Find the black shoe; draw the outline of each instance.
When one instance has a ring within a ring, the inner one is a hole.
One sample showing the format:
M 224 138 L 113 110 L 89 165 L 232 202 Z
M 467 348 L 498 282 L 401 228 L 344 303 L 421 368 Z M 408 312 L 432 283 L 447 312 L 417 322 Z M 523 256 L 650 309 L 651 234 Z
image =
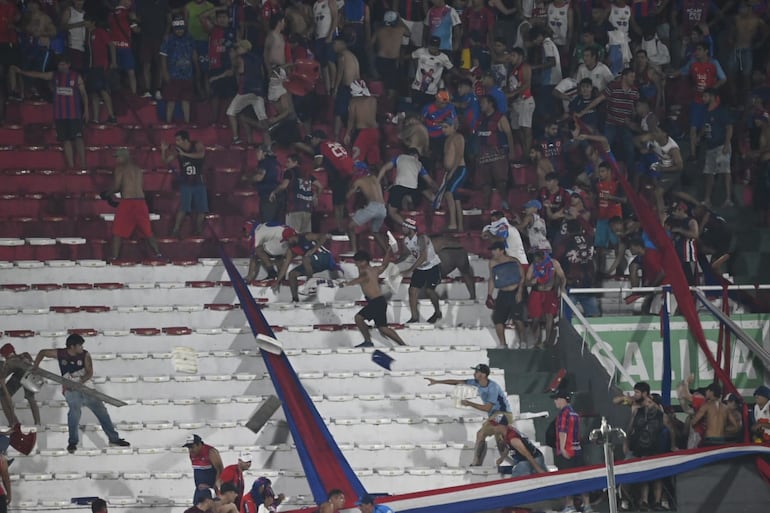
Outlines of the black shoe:
M 440 311 L 437 311 L 429 318 L 427 322 L 430 323 L 434 323 L 441 319 L 442 319 L 443 315 Z
M 660 503 L 655 503 L 652 508 L 653 511 L 667 511 L 669 510 Z
M 369 341 L 365 341 L 355 346 L 355 348 L 359 348 L 374 347 L 374 346 L 373 342 Z
M 67 447 L 67 449 L 68 453 L 73 454 L 74 454 L 77 448 L 77 444 L 69 444 Z
M 649 506 L 647 502 L 641 502 L 638 507 L 638 510 L 641 512 L 645 512 L 649 511 Z
M 348 235 L 347 234 L 347 233 L 341 230 L 336 230 L 336 229 L 331 231 L 331 235 L 338 236 Z
M 10 467 L 10 466 L 15 460 L 15 458 L 8 458 L 7 461 L 7 466 Z
M 419 318 L 413 318 L 415 317 L 411 318 L 407 321 L 405 322 L 410 323 L 417 323 L 419 322 Z
M 130 443 L 125 440 L 121 438 L 118 439 L 114 441 L 110 441 L 109 444 L 110 446 L 125 447 L 130 447 Z
M 106 123 L 111 124 L 117 124 L 117 120 L 115 116 L 111 116 L 106 119 Z

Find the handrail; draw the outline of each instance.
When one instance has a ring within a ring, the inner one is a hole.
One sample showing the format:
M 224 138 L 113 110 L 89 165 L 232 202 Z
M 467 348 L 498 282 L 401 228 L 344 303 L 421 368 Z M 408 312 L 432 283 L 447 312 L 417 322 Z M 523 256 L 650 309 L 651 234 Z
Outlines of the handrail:
M 601 338 L 598 333 L 578 309 L 574 302 L 569 298 L 567 294 L 563 294 L 561 298 L 571 310 L 573 314 L 583 326 L 587 333 L 593 337 L 599 349 L 603 354 L 612 364 L 615 368 L 615 371 L 620 373 L 630 384 L 635 384 L 635 381 L 613 353 L 612 347 Z M 585 336 L 583 344 L 585 346 Z
M 588 294 L 611 293 L 639 293 L 662 292 L 664 291 L 665 286 L 657 287 L 619 287 L 597 288 L 569 288 L 569 294 Z M 727 290 L 770 290 L 770 285 L 731 285 L 727 286 Z M 725 288 L 721 286 L 691 286 L 690 291 L 721 291 Z

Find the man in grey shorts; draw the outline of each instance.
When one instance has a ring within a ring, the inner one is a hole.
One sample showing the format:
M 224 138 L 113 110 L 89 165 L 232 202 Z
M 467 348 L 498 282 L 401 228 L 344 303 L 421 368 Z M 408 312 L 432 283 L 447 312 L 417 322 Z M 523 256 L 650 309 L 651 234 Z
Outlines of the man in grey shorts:
M 469 295 L 469 299 L 476 300 L 475 282 L 475 278 L 473 270 L 470 263 L 468 253 L 459 240 L 454 237 L 445 235 L 433 235 L 431 238 L 434 248 L 441 261 L 441 276 L 445 278 L 456 269 L 460 272 L 463 281 L 468 289 Z
M 348 199 L 352 198 L 357 192 L 361 193 L 367 201 L 367 205 L 353 213 L 352 220 L 349 224 L 348 234 L 353 253 L 358 252 L 358 236 L 366 230 L 368 225 L 375 239 L 382 249 L 386 251 L 388 247 L 385 238 L 380 232 L 387 213 L 382 190 L 379 180 L 361 163 L 357 163 L 356 173 L 347 195 Z

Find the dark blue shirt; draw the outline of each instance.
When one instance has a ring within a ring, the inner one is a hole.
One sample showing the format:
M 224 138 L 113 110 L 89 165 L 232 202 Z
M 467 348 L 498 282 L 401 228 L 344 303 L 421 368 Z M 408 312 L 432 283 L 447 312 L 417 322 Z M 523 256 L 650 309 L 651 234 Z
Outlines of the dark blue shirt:
M 569 104 L 569 111 L 571 114 L 583 111 L 596 97 L 596 96 L 593 92 L 591 97 L 587 99 L 578 94 L 578 95 L 571 100 Z M 597 130 L 598 130 L 599 119 L 598 112 L 594 108 L 584 114 L 581 119 L 585 124 Z
M 703 131 L 703 137 L 708 149 L 718 148 L 724 144 L 728 125 L 732 124 L 726 108 L 720 105 L 714 109 L 707 111 Z
M 490 96 L 494 98 L 497 110 L 499 112 L 503 114 L 507 114 L 508 108 L 507 98 L 504 92 L 497 86 L 492 86 L 486 93 Z

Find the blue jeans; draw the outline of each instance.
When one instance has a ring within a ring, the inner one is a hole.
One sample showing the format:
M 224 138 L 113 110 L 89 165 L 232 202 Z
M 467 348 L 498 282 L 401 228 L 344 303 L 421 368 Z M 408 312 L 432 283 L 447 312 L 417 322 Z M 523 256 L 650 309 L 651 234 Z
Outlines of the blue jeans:
M 512 478 L 534 474 L 536 473 L 536 471 L 528 460 L 524 460 L 515 464 L 512 469 L 511 476 Z M 542 454 L 534 458 L 542 469 L 546 470 L 546 466 L 545 464 L 543 455 Z
M 117 442 L 120 438 L 102 401 L 75 390 L 66 390 L 64 395 L 69 407 L 68 415 L 69 445 L 77 445 L 79 438 L 79 424 L 81 417 L 81 412 L 83 405 L 92 411 L 101 425 L 103 430 L 111 443 Z
M 577 306 L 578 305 L 582 306 L 583 314 L 586 317 L 599 317 L 601 314 L 597 297 L 592 294 L 568 294 L 569 299 Z
M 606 123 L 604 130 L 605 135 L 616 156 L 620 155 L 621 159 L 626 163 L 627 169 L 634 157 L 634 147 L 633 136 L 630 130 L 627 126 L 615 125 Z M 617 153 L 618 146 L 622 151 Z

